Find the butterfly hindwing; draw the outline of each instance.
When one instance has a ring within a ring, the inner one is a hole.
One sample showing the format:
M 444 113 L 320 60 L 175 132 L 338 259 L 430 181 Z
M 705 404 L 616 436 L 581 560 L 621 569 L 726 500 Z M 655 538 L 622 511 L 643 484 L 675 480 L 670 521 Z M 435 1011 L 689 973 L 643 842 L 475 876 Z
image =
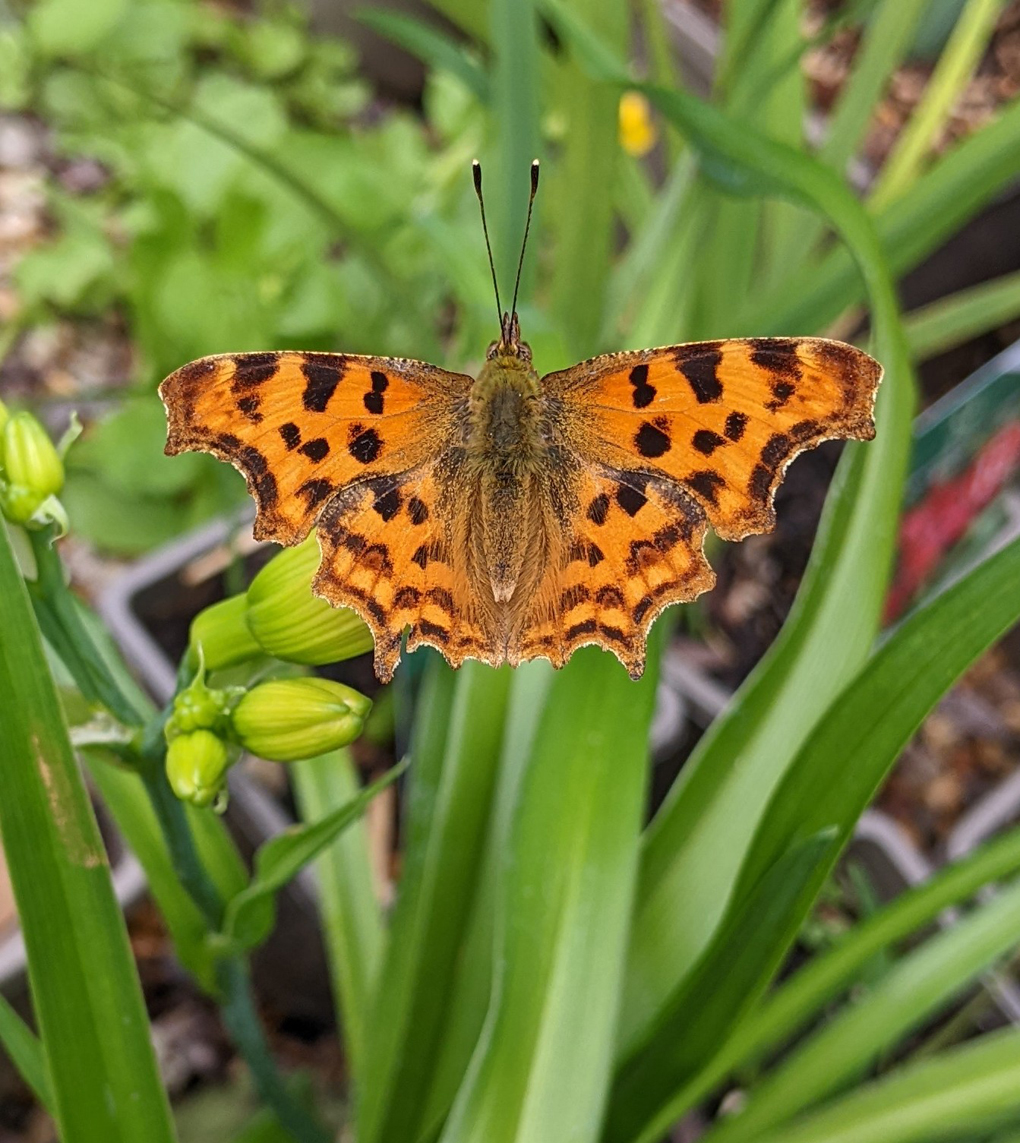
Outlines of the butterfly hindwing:
M 715 578 L 702 551 L 708 521 L 699 503 L 676 482 L 633 470 L 622 471 L 599 466 L 587 470 L 579 477 L 577 509 L 568 538 L 539 588 L 523 629 L 511 644 L 508 658 L 513 662 L 541 655 L 560 667 L 580 645 L 596 643 L 613 652 L 635 678 L 643 672 L 646 635 L 655 617 L 670 603 L 690 601 L 713 586 Z
M 654 471 L 680 482 L 701 503 L 713 527 L 723 539 L 736 539 L 774 527 L 773 496 L 791 458 L 829 438 L 871 439 L 874 435 L 873 406 L 882 371 L 875 359 L 847 344 L 816 338 L 759 338 L 705 342 L 602 356 L 543 378 L 543 389 L 569 407 L 583 408 L 587 444 L 593 456 L 622 467 Z
M 290 351 L 220 355 L 195 360 L 169 376 L 159 388 L 169 419 L 167 454 L 200 449 L 227 460 L 243 473 L 258 507 L 254 535 L 291 545 L 306 537 L 327 501 L 350 482 L 405 471 L 424 463 L 439 420 L 447 423 L 458 401 L 466 400 L 471 378 L 405 359 Z
M 408 629 L 408 650 L 424 643 L 439 649 L 454 667 L 468 657 L 494 661 L 491 641 L 474 612 L 446 520 L 447 503 L 431 466 L 392 477 L 384 476 L 357 482 L 331 500 L 319 519 L 318 534 L 323 560 L 312 587 L 336 606 L 351 606 L 365 618 L 375 638 L 375 670 L 380 680 L 388 682 L 399 659 L 401 631 Z

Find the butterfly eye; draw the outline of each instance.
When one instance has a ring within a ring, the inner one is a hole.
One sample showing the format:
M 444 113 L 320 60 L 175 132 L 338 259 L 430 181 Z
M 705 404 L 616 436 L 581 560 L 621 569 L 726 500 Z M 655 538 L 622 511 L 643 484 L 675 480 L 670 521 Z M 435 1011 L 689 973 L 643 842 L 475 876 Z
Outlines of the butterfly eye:
M 486 352 L 486 358 L 491 359 L 495 356 L 500 343 L 494 340 L 488 345 Z

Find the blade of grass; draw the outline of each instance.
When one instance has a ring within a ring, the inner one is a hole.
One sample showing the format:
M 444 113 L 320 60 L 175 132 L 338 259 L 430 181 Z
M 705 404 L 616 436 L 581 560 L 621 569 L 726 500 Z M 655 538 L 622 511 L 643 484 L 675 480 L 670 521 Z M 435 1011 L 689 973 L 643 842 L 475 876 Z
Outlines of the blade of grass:
M 1014 829 L 954 864 L 938 871 L 931 880 L 910 890 L 845 934 L 831 950 L 807 963 L 742 1020 L 716 1056 L 672 1099 L 662 1119 L 674 1122 L 719 1087 L 737 1068 L 749 1065 L 780 1046 L 856 980 L 863 968 L 876 956 L 935 919 L 942 910 L 965 901 L 981 887 L 1020 870 L 1020 829 Z
M 34 1009 L 46 1055 L 59 1131 L 65 1143 L 172 1142 L 174 1132 L 151 1046 L 142 995 L 99 832 L 73 755 L 26 590 L 11 550 L 6 527 L 0 525 L 0 596 L 4 601 L 4 622 L 0 638 L 0 692 L 4 697 L 3 759 L 0 768 L 0 827 L 27 950 Z
M 496 937 L 497 974 L 484 1032 L 441 1138 L 446 1143 L 485 1139 L 487 1143 L 540 1143 L 567 1138 L 580 1143 L 597 1138 L 610 1064 L 646 781 L 647 735 L 654 702 L 657 655 L 650 655 L 651 667 L 639 684 L 632 683 L 614 658 L 600 650 L 584 649 L 553 679 L 537 738 L 523 778 L 503 860 Z
M 841 172 L 856 151 L 876 106 L 884 91 L 894 70 L 903 59 L 913 39 L 920 19 L 928 5 L 928 0 L 884 0 L 873 13 L 865 28 L 862 44 L 856 56 L 853 69 L 830 116 L 826 139 L 819 151 L 821 160 Z
M 497 787 L 478 887 L 455 980 L 450 995 L 442 1043 L 419 1139 L 437 1138 L 466 1071 L 481 1030 L 492 989 L 496 904 L 501 865 L 505 858 L 509 831 L 528 758 L 532 752 L 554 675 L 551 666 L 541 659 L 518 666 L 512 679 Z
M 911 354 L 916 361 L 926 360 L 981 334 L 1016 320 L 1020 315 L 1020 271 L 991 280 L 947 296 L 905 315 L 904 323 Z
M 870 209 L 879 210 L 903 195 L 916 180 L 929 150 L 988 47 L 990 35 L 1005 4 L 1005 0 L 968 0 L 918 104 L 883 165 L 869 199 Z
M 1020 174 L 1020 99 L 1007 106 L 997 119 L 953 148 L 914 183 L 910 194 L 892 203 L 875 218 L 875 225 L 892 274 L 906 273 L 983 208 Z M 856 265 L 844 249 L 836 248 L 811 267 L 791 274 L 777 287 L 743 309 L 734 319 L 738 329 L 798 334 L 821 329 L 847 308 L 864 300 L 866 290 Z
M 713 1143 L 750 1143 L 842 1087 L 908 1033 L 945 1008 L 978 975 L 1014 947 L 1020 927 L 1020 886 L 1016 884 L 900 960 L 865 996 L 843 1011 L 798 1047 L 752 1089 L 745 1109 L 708 1134 Z
M 930 1059 L 906 1067 L 878 1081 L 872 1082 L 800 1121 L 757 1139 L 755 1143 L 920 1143 L 939 1138 L 960 1137 L 1013 1116 L 1020 1107 L 1020 1031 L 1008 1030 L 986 1035 Z
M 347 801 L 330 809 L 322 818 L 293 825 L 265 841 L 256 851 L 253 858 L 253 874 L 249 883 L 226 903 L 223 932 L 226 937 L 245 949 L 255 948 L 267 939 L 275 921 L 275 899 L 278 892 L 362 815 L 373 798 L 399 778 L 410 761 L 405 758 L 368 786 L 361 788 Z
M 382 36 L 415 55 L 430 67 L 445 70 L 456 76 L 482 104 L 488 103 L 491 93 L 488 73 L 462 45 L 424 21 L 400 12 L 376 7 L 365 7 L 355 11 L 355 18 Z
M 836 828 L 838 842 L 816 866 L 811 880 L 784 918 L 775 918 L 777 932 L 785 926 L 785 934 L 759 947 L 760 989 L 766 985 L 775 956 L 789 947 L 854 823 L 918 724 L 963 671 L 1020 616 L 1020 596 L 1014 588 L 1020 576 L 1020 539 L 993 556 L 899 627 L 817 724 L 767 804 L 734 894 L 737 907 L 784 854 L 827 829 Z M 630 1078 L 628 1113 L 634 1122 L 639 1097 L 647 1102 L 647 1127 L 625 1138 L 653 1139 L 670 1121 L 680 1098 L 687 1099 L 692 1075 L 670 1065 L 680 1043 L 688 1059 L 693 1048 L 684 1031 L 696 1017 L 699 997 L 686 1004 L 682 994 L 673 1007 L 662 1007 L 658 1026 L 625 1067 Z M 728 987 L 728 964 L 720 958 L 717 979 L 701 991 L 709 996 Z M 710 1060 L 718 1050 L 721 1039 L 708 1037 L 700 1047 L 702 1060 Z M 758 944 L 753 933 L 746 938 L 747 945 Z
M 492 65 L 492 115 L 497 134 L 493 179 L 486 182 L 494 260 L 505 308 L 509 307 L 525 224 L 531 163 L 539 154 L 539 54 L 537 38 L 537 17 L 533 0 L 491 0 L 489 7 L 489 25 L 494 54 Z M 526 297 L 530 273 L 522 275 L 522 297 Z M 541 212 L 540 197 L 535 210 Z
M 548 218 L 555 222 L 556 251 L 549 300 L 573 354 L 581 360 L 596 352 L 612 249 L 614 214 L 613 196 L 606 190 L 616 182 L 620 151 L 618 136 L 618 91 L 589 77 L 569 58 L 558 66 L 555 78 L 558 112 L 565 117 L 566 130 Z M 627 8 L 614 0 L 567 0 L 583 11 L 597 33 L 613 42 L 624 42 L 628 32 Z
M 512 671 L 470 662 L 456 673 L 434 663 L 428 687 L 419 701 L 423 717 L 412 752 L 414 760 L 410 785 L 406 848 L 389 943 L 371 1015 L 359 1117 L 359 1140 L 413 1139 L 436 1062 L 448 997 L 479 876 L 479 865 L 492 805 Z
M 46 1054 L 40 1041 L 4 996 L 0 993 L 0 1042 L 21 1077 L 50 1116 L 55 1117 L 56 1111 L 47 1070 Z
M 320 890 L 319 909 L 323 923 L 338 1018 L 343 1030 L 345 1056 L 355 1090 L 359 1088 L 369 1030 L 371 1003 L 385 946 L 385 931 L 380 906 L 373 886 L 365 821 L 354 823 L 319 859 L 314 867 Z M 303 821 L 317 820 L 357 794 L 359 787 L 358 777 L 347 750 L 297 763 L 290 769 Z

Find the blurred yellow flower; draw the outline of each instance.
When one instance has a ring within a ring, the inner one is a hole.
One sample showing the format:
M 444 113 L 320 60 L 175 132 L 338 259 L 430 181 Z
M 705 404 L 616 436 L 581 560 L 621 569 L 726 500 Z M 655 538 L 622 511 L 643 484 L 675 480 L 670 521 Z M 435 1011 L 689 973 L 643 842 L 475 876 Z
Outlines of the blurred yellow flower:
M 622 148 L 633 157 L 640 158 L 647 154 L 655 145 L 657 138 L 657 131 L 652 117 L 649 101 L 637 91 L 629 91 L 622 95 L 619 102 L 619 137 Z

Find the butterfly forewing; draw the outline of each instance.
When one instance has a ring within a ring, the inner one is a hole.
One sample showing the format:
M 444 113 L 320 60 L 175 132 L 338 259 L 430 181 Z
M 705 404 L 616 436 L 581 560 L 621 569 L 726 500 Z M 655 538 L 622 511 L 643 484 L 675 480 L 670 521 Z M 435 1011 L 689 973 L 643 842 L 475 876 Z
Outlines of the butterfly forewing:
M 831 438 L 870 439 L 874 435 L 873 406 L 882 371 L 876 360 L 852 346 L 824 339 L 762 338 L 705 342 L 602 356 L 542 379 L 549 393 L 588 411 L 588 460 L 666 475 L 681 483 L 702 504 L 714 529 L 725 539 L 736 539 L 774 527 L 773 495 L 790 460 L 803 450 Z
M 352 481 L 407 471 L 421 465 L 433 452 L 438 422 L 469 392 L 471 378 L 409 360 L 321 353 L 269 352 L 211 356 L 188 364 L 167 378 L 159 388 L 170 422 L 166 453 L 202 449 L 225 459 L 241 471 L 258 506 L 255 536 L 291 545 L 306 537 L 328 500 Z

